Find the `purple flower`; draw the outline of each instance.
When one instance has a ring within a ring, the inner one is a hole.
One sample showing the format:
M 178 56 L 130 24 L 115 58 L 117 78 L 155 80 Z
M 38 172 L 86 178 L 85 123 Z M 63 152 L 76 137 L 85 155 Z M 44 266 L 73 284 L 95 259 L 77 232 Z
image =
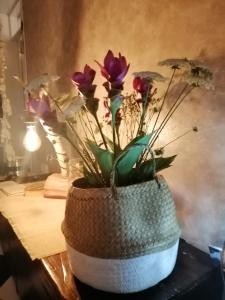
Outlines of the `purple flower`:
M 44 95 L 42 95 L 42 97 L 33 98 L 30 94 L 29 97 L 26 103 L 27 109 L 30 112 L 34 114 L 39 118 L 44 119 L 49 116 L 52 112 L 50 106 L 50 104 L 48 96 Z
M 36 116 L 44 121 L 44 124 L 52 128 L 53 131 L 61 135 L 65 135 L 66 129 L 65 123 L 59 122 L 57 118 L 57 115 L 55 110 L 51 110 L 49 99 L 48 95 L 46 95 L 40 92 L 38 96 L 36 97 L 32 97 L 29 93 L 29 97 L 26 103 L 26 107 L 29 112 Z
M 85 66 L 83 72 L 75 72 L 72 76 L 72 81 L 79 90 L 85 97 L 89 98 L 94 96 L 95 88 L 96 90 L 96 85 L 94 85 L 92 84 L 95 77 L 96 72 L 90 66 L 86 65 Z
M 104 66 L 100 64 L 100 63 L 96 61 L 96 63 L 100 66 L 101 70 L 101 74 L 111 83 L 113 89 L 123 90 L 123 80 L 127 73 L 130 65 L 126 63 L 126 58 L 119 53 L 119 57 L 115 57 L 112 51 L 110 50 L 109 50 L 104 59 Z

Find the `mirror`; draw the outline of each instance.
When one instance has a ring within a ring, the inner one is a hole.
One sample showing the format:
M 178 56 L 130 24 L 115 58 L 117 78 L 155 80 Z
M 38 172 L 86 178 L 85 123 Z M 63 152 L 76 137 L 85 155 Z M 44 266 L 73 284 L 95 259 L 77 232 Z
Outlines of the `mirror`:
M 40 176 L 43 174 L 48 174 L 56 168 L 56 163 L 51 159 L 53 152 L 50 145 L 46 143 L 40 149 L 35 152 L 30 152 L 25 149 L 23 143 L 26 131 L 26 127 L 24 121 L 25 101 L 23 87 L 15 78 L 19 78 L 22 82 L 27 83 L 26 53 L 24 39 L 24 35 L 22 13 L 22 2 L 19 0 L 1 0 L 0 3 L 0 180 L 4 180 L 19 177 Z M 37 127 L 37 131 L 41 139 L 45 139 L 45 135 L 41 129 Z
M 22 33 L 21 10 L 20 1 L 16 0 L 2 0 L 0 4 L 0 74 L 0 150 L 0 178 L 3 179 L 9 177 L 15 172 L 15 166 L 16 162 L 22 154 L 22 150 L 20 146 L 19 140 L 23 131 L 23 125 L 19 119 L 23 110 L 23 92 L 21 87 L 16 84 L 13 75 L 24 77 L 24 70 L 23 66 L 24 52 Z

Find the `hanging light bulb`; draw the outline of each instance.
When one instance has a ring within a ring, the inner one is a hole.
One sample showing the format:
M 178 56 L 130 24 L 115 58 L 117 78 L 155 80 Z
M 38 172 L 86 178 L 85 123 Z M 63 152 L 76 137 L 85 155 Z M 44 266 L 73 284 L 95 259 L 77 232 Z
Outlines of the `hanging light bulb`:
M 23 140 L 23 144 L 26 150 L 30 152 L 34 152 L 38 150 L 40 148 L 41 144 L 41 140 L 37 133 L 35 123 L 27 123 L 26 126 L 26 131 L 27 129 L 25 136 Z

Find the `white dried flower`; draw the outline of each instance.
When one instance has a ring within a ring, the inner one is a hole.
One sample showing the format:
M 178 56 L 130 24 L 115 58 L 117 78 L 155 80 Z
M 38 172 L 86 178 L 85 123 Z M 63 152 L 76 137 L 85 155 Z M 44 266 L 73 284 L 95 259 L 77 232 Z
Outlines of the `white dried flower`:
M 60 77 L 56 75 L 51 75 L 45 74 L 41 76 L 34 79 L 28 83 L 25 87 L 25 91 L 27 92 L 31 92 L 40 88 L 40 87 L 48 85 L 48 84 L 58 80 Z
M 63 112 L 65 117 L 68 118 L 69 118 L 73 117 L 75 113 L 79 112 L 84 105 L 85 105 L 85 101 L 84 97 L 78 96 L 76 96 L 72 98 L 70 103 L 69 104 L 64 110 Z
M 191 67 L 190 71 L 185 72 L 184 75 L 184 80 L 188 83 L 193 86 L 199 87 L 203 87 L 207 89 L 214 89 L 213 78 L 213 74 L 212 72 L 207 66 L 200 62 L 195 60 L 196 61 L 192 60 L 190 62 L 190 67 Z
M 181 58 L 183 59 L 177 58 L 179 59 L 175 58 L 170 58 L 172 59 L 167 59 L 163 61 L 160 61 L 158 64 L 158 65 L 163 66 L 167 66 L 172 68 L 173 69 L 179 69 L 185 67 L 189 67 L 189 60 L 186 58 Z
M 163 82 L 167 80 L 167 78 L 156 72 L 146 71 L 142 71 L 140 72 L 135 72 L 132 74 L 134 77 L 138 77 L 147 79 L 151 81 L 156 81 Z

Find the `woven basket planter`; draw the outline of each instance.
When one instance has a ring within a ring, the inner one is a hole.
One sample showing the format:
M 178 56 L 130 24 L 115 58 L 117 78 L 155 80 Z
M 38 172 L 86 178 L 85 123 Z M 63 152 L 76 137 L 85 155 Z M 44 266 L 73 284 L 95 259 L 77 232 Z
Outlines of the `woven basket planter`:
M 159 177 L 159 185 L 155 180 L 129 186 L 116 188 L 116 199 L 113 195 L 111 188 L 100 188 L 84 189 L 79 187 L 79 180 L 74 182 L 68 196 L 64 221 L 62 225 L 62 229 L 66 240 L 71 269 L 74 275 L 83 282 L 97 289 L 118 293 L 129 293 L 143 290 L 156 284 L 171 273 L 176 261 L 180 229 L 176 217 L 174 204 L 171 193 L 163 177 Z

